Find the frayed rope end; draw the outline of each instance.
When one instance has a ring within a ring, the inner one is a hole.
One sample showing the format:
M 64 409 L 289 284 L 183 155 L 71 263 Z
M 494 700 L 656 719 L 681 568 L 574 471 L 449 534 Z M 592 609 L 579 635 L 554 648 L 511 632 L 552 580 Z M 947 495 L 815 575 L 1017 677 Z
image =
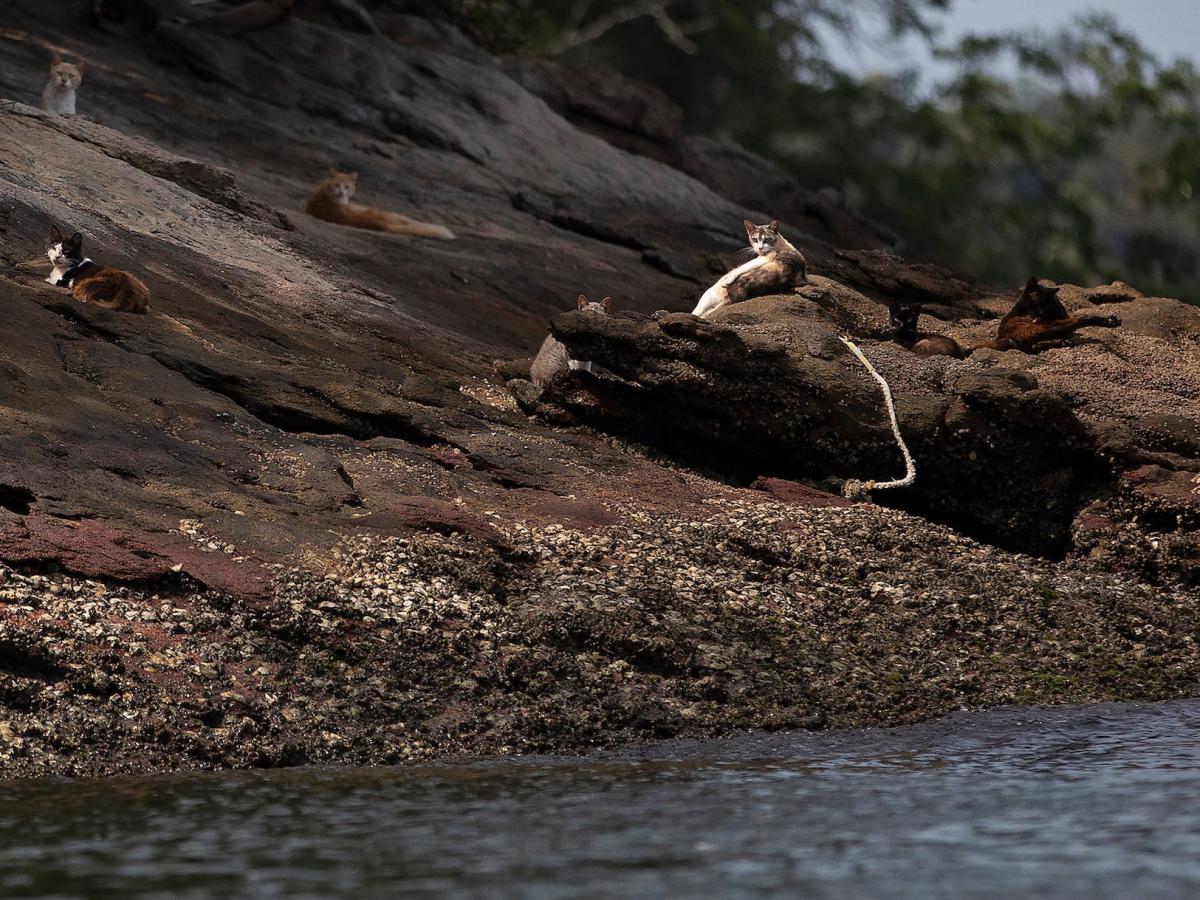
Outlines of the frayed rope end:
M 870 493 L 876 486 L 876 482 L 872 481 L 863 481 L 855 479 L 847 479 L 842 486 L 842 495 L 847 499 L 854 501 L 866 501 L 870 500 Z

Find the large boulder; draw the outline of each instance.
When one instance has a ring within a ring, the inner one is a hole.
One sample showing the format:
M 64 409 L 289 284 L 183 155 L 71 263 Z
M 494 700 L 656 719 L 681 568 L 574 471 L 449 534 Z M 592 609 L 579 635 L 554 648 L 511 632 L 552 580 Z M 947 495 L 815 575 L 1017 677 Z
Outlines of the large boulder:
M 650 319 L 567 314 L 554 319 L 552 329 L 577 357 L 596 361 L 614 377 L 577 377 L 556 383 L 530 407 L 561 422 L 571 418 L 661 449 L 689 464 L 745 484 L 761 476 L 808 480 L 831 489 L 848 480 L 887 480 L 904 472 L 878 386 L 839 339 L 840 330 L 830 318 L 853 319 L 853 312 L 844 307 L 827 317 L 818 302 L 802 296 L 763 298 L 734 306 L 711 322 L 682 313 Z M 871 342 L 864 348 L 895 394 L 901 430 L 918 461 L 919 475 L 913 488 L 878 495 L 881 502 L 893 502 L 1004 546 L 1054 556 L 1064 552 L 1075 511 L 1107 474 L 1106 466 L 1065 397 L 1040 388 L 1037 379 L 1023 372 L 946 359 L 924 360 L 893 344 Z
M 918 463 L 915 486 L 879 494 L 877 499 L 952 525 L 970 534 L 1021 551 L 1058 557 L 1071 550 L 1153 571 L 1164 567 L 1177 573 L 1195 565 L 1195 487 L 1200 471 L 1200 410 L 1194 408 L 1200 373 L 1190 359 L 1200 327 L 1200 310 L 1172 301 L 1146 299 L 1124 286 L 1089 291 L 1067 286 L 1062 294 L 1073 311 L 1119 302 L 1129 324 L 1118 331 L 1082 331 L 1069 346 L 1036 355 L 979 350 L 964 360 L 919 357 L 880 337 L 887 332 L 885 307 L 844 284 L 819 276 L 787 297 L 766 297 L 722 308 L 707 321 L 687 314 L 613 318 L 568 314 L 553 319 L 552 330 L 576 357 L 598 363 L 612 377 L 575 374 L 540 395 L 521 394 L 525 408 L 558 423 L 585 423 L 658 448 L 687 463 L 743 484 L 762 477 L 801 479 L 832 489 L 848 480 L 887 480 L 903 470 L 877 386 L 838 338 L 853 334 L 894 393 L 901 431 Z M 929 317 L 926 327 L 955 337 L 969 350 L 995 331 L 988 315 L 1012 303 L 1009 298 L 950 298 L 965 315 L 950 324 Z M 1136 523 L 1152 558 L 1170 548 L 1170 564 L 1138 563 L 1139 556 L 1105 551 L 1103 531 L 1094 527 L 1102 517 Z M 875 282 L 896 296 L 912 296 L 913 286 Z M 1168 549 L 1153 533 L 1177 532 Z M 1081 531 L 1075 521 L 1085 509 L 1092 526 Z

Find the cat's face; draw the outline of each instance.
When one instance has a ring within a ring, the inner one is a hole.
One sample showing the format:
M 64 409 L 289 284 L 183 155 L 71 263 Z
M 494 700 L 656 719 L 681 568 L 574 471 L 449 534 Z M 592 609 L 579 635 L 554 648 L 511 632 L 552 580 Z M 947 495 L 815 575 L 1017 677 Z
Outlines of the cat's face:
M 1025 290 L 1031 300 L 1033 312 L 1036 317 L 1043 320 L 1059 320 L 1068 317 L 1067 310 L 1059 298 L 1060 287 L 1056 285 L 1045 285 L 1035 279 L 1030 279 L 1026 286 Z
M 890 307 L 890 317 L 892 327 L 897 330 L 915 330 L 920 316 L 920 308 L 902 304 L 895 304 Z
M 358 176 L 357 172 L 344 173 L 331 169 L 327 178 L 322 187 L 322 191 L 335 202 L 342 203 L 348 202 L 355 193 Z
M 76 232 L 68 238 L 64 237 L 56 226 L 52 226 L 49 238 L 47 242 L 47 257 L 54 268 L 63 268 L 82 259 L 82 233 Z
M 49 73 L 49 84 L 62 92 L 74 91 L 81 85 L 83 74 L 86 67 L 86 62 L 82 61 L 76 64 L 64 63 L 56 52 L 53 57 Z
M 611 307 L 611 297 L 606 297 L 601 301 L 597 302 L 589 301 L 585 295 L 580 294 L 577 299 L 577 309 L 580 311 L 587 311 L 607 315 Z
M 760 256 L 768 255 L 774 251 L 780 238 L 779 231 L 780 222 L 776 219 L 766 225 L 756 225 L 748 221 L 744 220 L 751 248 Z

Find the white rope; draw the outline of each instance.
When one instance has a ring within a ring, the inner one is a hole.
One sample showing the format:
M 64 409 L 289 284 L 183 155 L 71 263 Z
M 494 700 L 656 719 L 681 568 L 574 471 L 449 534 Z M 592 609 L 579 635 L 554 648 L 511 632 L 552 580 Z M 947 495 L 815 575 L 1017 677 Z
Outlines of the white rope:
M 872 481 L 847 480 L 843 486 L 843 494 L 850 499 L 863 499 L 873 490 L 883 490 L 910 486 L 915 482 L 916 474 L 915 463 L 902 437 L 890 388 L 887 382 L 850 338 L 840 337 L 842 341 L 857 358 L 880 385 L 889 416 L 894 437 L 905 461 L 906 475 L 900 479 L 879 483 Z

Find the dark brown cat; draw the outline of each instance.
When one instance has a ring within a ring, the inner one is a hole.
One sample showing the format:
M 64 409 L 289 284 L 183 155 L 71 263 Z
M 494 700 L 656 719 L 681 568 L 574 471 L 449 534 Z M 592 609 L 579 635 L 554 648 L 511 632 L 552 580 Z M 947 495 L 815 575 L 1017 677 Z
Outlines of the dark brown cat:
M 1083 327 L 1119 327 L 1122 321 L 1116 316 L 1070 316 L 1058 296 L 1059 286 L 1042 285 L 1037 278 L 1030 278 L 1014 306 L 999 324 L 996 339 L 981 346 L 1002 351 L 1017 350 L 1026 353 L 1035 353 L 1061 343 L 1066 337 Z
M 917 326 L 921 310 L 919 306 L 894 302 L 890 306 L 890 318 L 894 330 L 893 341 L 920 356 L 947 356 L 957 359 L 963 359 L 965 355 L 961 346 L 952 338 L 936 334 L 920 333 Z
M 53 269 L 47 280 L 50 284 L 68 288 L 75 300 L 118 311 L 143 314 L 147 312 L 150 293 L 145 284 L 132 274 L 116 268 L 101 266 L 82 255 L 82 234 L 78 232 L 65 239 L 57 227 L 52 225 L 47 253 Z

